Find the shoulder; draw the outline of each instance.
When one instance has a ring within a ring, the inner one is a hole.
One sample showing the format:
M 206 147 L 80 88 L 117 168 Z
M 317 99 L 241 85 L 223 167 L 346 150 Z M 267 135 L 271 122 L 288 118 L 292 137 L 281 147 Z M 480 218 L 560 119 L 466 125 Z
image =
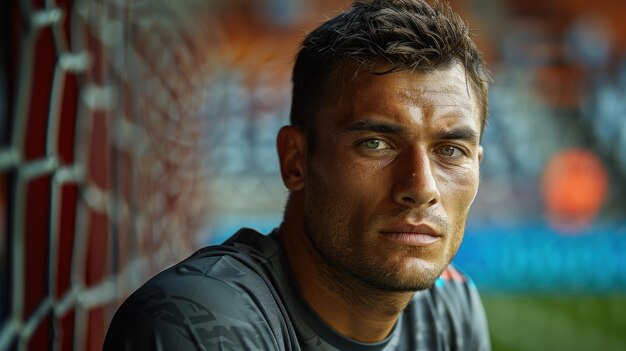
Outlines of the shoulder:
M 455 304 L 458 309 L 462 310 L 463 314 L 467 315 L 472 313 L 471 308 L 476 306 L 473 305 L 478 303 L 482 309 L 482 304 L 476 286 L 469 276 L 464 273 L 451 264 L 442 272 L 442 273 L 435 283 L 435 285 L 430 289 L 433 294 L 443 299 L 449 303 Z
M 429 325 L 430 333 L 446 340 L 457 349 L 470 350 L 489 350 L 490 346 L 487 322 L 483 306 L 477 288 L 471 279 L 464 273 L 450 264 L 430 289 L 416 293 L 412 302 L 415 306 L 413 312 L 419 320 Z
M 230 349 L 280 349 L 280 334 L 281 312 L 269 282 L 263 275 L 258 262 L 250 257 L 242 250 L 229 248 L 232 252 L 226 254 L 218 249 L 202 249 L 188 259 L 154 277 L 129 297 L 118 310 L 111 323 L 105 342 L 105 350 L 153 350 L 179 350 L 209 349 L 226 346 Z

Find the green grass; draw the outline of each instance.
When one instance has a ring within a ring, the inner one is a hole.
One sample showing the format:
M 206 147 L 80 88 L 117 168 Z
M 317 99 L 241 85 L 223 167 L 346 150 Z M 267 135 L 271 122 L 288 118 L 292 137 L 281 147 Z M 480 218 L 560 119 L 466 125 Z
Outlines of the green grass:
M 581 296 L 505 295 L 483 294 L 482 296 L 489 321 L 493 350 L 497 351 L 586 350 L 618 351 L 626 350 L 626 295 L 622 296 L 609 295 Z

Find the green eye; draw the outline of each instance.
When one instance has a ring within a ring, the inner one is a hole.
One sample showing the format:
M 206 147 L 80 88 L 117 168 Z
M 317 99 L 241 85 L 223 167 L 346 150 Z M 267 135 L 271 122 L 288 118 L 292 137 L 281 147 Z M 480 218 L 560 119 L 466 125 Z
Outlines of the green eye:
M 452 146 L 445 146 L 440 149 L 441 154 L 445 156 L 450 156 L 448 157 L 454 156 L 456 151 L 458 149 Z
M 377 139 L 371 139 L 364 142 L 364 146 L 369 149 L 377 149 L 380 147 L 381 141 Z

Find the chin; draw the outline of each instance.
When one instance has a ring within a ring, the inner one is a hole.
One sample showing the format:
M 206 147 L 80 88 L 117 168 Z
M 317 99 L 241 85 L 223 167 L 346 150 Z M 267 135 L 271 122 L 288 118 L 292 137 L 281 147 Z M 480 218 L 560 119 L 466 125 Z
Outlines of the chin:
M 397 280 L 393 281 L 389 281 L 379 280 L 370 282 L 370 285 L 380 290 L 390 292 L 415 292 L 429 289 L 435 284 L 436 278 L 432 279 L 423 279 L 415 280 L 407 281 L 409 280 L 399 281 Z
M 390 267 L 384 271 L 380 270 L 374 271 L 366 277 L 361 278 L 371 286 L 383 291 L 404 292 L 413 292 L 428 289 L 432 287 L 437 279 L 446 268 L 448 264 L 441 264 L 431 263 L 418 259 L 419 262 L 411 262 L 408 267 L 399 268 L 397 267 Z

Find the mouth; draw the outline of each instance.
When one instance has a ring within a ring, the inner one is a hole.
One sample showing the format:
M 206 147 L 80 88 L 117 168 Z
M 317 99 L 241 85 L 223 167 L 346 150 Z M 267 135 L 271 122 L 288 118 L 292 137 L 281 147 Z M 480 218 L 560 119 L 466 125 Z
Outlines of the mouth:
M 441 240 L 443 235 L 428 224 L 419 224 L 417 225 L 405 225 L 387 228 L 380 231 L 383 237 L 387 239 L 403 245 L 418 247 L 424 247 L 432 245 Z

